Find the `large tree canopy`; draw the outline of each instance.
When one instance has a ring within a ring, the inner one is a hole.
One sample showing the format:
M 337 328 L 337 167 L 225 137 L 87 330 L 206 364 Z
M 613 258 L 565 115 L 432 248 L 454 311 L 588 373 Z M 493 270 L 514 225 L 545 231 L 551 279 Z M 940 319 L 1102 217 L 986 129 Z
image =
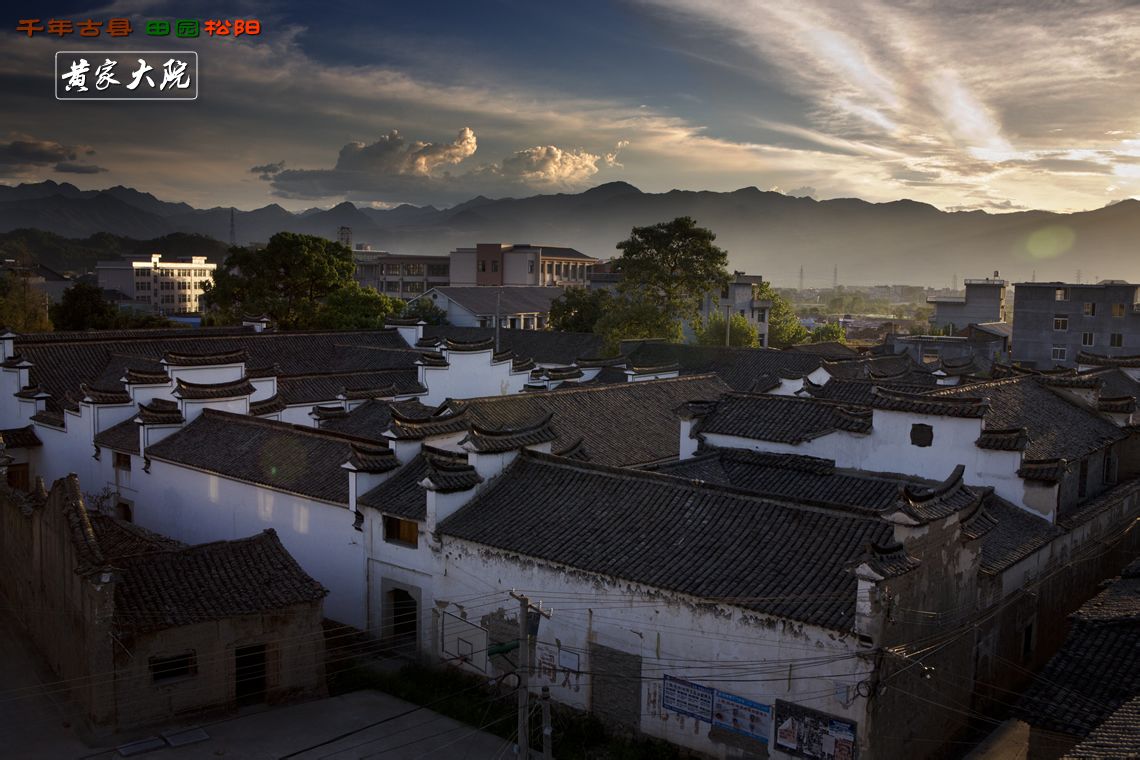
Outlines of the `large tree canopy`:
M 689 217 L 679 217 L 671 221 L 633 229 L 630 237 L 616 246 L 623 253 L 615 262 L 615 267 L 624 275 L 618 289 L 623 295 L 633 300 L 657 305 L 666 320 L 677 321 L 684 319 L 694 321 L 698 316 L 702 300 L 710 291 L 719 291 L 728 280 L 727 253 L 713 244 L 715 233 L 697 226 L 695 220 Z
M 316 311 L 310 326 L 322 329 L 348 330 L 353 329 L 376 329 L 384 327 L 387 317 L 398 315 L 404 310 L 404 304 L 402 300 L 381 294 L 373 288 L 361 286 L 354 281 L 347 285 L 342 286 L 328 295 Z
M 315 325 L 320 318 L 318 313 L 325 299 L 339 289 L 353 286 L 354 265 L 351 252 L 346 246 L 319 237 L 286 232 L 273 235 L 266 247 L 259 249 L 232 247 L 223 265 L 216 271 L 212 282 L 206 286 L 203 298 L 208 307 L 220 310 L 231 319 L 238 319 L 242 313 L 266 313 L 282 328 L 301 328 Z
M 135 328 L 166 327 L 172 324 L 169 320 L 158 315 L 119 310 L 114 304 L 104 299 L 102 289 L 94 284 L 79 282 L 64 291 L 58 304 L 52 305 L 50 313 L 55 328 L 61 330 L 121 329 Z
M 697 344 L 709 346 L 724 346 L 726 342 L 726 324 L 724 315 L 714 311 L 708 319 L 699 324 L 693 325 Z M 751 325 L 743 315 L 733 313 L 729 325 L 729 345 L 736 347 L 743 347 L 754 348 L 759 346 L 759 338 L 757 329 Z
M 549 325 L 554 330 L 570 332 L 593 332 L 598 321 L 610 307 L 614 297 L 605 289 L 589 290 L 579 287 L 566 288 L 563 295 L 553 301 L 551 305 Z
M 769 282 L 763 282 L 757 289 L 756 300 L 768 300 L 773 302 L 769 312 L 768 327 L 768 346 L 776 348 L 782 348 L 803 342 L 809 338 L 809 331 L 801 325 L 790 303 L 773 289 Z
M 27 278 L 10 273 L 0 274 L 0 324 L 19 333 L 51 331 L 52 325 L 48 313 L 48 301 L 46 296 L 29 282 Z

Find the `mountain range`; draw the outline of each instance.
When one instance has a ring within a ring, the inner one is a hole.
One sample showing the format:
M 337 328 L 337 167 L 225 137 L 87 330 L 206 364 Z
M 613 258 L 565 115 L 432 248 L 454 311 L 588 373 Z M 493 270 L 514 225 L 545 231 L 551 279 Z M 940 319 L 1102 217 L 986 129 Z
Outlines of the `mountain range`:
M 576 194 L 561 193 L 498 199 L 478 197 L 447 209 L 403 205 L 388 209 L 359 207 L 347 201 L 328 209 L 313 208 L 295 214 L 274 203 L 255 210 L 232 212 L 238 243 L 261 242 L 282 229 L 334 238 L 340 226 L 352 227 L 354 241 L 396 253 L 445 254 L 456 247 L 496 241 L 567 245 L 603 259 L 616 255 L 615 244 L 629 236 L 631 228 L 687 215 L 713 230 L 735 269 L 764 275 L 781 286 L 796 286 L 802 265 L 805 286 L 829 286 L 834 278 L 849 284 L 894 283 L 948 285 L 952 278 L 984 277 L 996 270 L 1012 280 L 1140 279 L 1140 201 L 1126 200 L 1099 209 L 1065 214 L 1039 211 L 992 214 L 981 211 L 948 212 L 909 199 L 877 204 L 857 199 L 816 200 L 748 187 L 731 192 L 681 191 L 648 194 L 627 183 L 614 181 Z M 197 209 L 185 203 L 161 200 L 148 193 L 122 186 L 99 190 L 81 190 L 69 183 L 44 182 L 0 187 L 0 232 L 32 227 L 75 239 L 103 232 L 143 240 L 176 233 L 195 233 L 226 241 L 230 240 L 231 208 Z

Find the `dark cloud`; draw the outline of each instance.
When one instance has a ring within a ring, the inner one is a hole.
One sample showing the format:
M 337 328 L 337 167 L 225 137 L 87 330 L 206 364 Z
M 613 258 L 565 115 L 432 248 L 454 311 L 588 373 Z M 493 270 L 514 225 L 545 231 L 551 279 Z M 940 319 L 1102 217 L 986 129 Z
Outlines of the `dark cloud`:
M 273 176 L 284 170 L 286 161 L 278 161 L 278 162 L 255 166 L 250 168 L 250 173 L 254 173 L 259 175 L 259 179 L 267 181 L 271 180 Z
M 1006 212 L 1028 210 L 1027 206 L 1017 204 L 1008 199 L 989 199 L 972 204 L 948 207 L 944 210 L 951 212 L 986 210 L 1000 212 Z
M 85 164 L 73 162 L 60 162 L 54 165 L 54 171 L 62 173 L 87 174 L 94 174 L 109 171 L 102 167 L 91 164 Z

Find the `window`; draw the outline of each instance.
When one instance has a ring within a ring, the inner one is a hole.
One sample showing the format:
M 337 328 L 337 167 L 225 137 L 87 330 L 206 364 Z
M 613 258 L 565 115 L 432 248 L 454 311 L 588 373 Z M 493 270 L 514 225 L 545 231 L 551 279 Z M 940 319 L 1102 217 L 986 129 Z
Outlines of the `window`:
M 478 263 L 478 271 L 481 272 L 486 272 L 486 261 L 481 259 Z
M 400 265 L 397 263 L 387 263 L 383 265 L 383 270 L 384 274 L 389 275 L 393 275 L 398 276 L 400 273 Z
M 385 283 L 385 290 L 389 292 L 398 292 L 400 288 L 400 283 L 396 280 L 390 280 Z
M 1079 468 L 1078 481 L 1078 497 L 1086 497 L 1088 490 L 1088 459 L 1086 458 L 1081 460 Z
M 1053 361 L 1065 361 L 1067 357 L 1067 350 L 1066 346 L 1060 345 L 1053 345 L 1051 357 Z
M 424 273 L 424 264 L 415 263 L 404 264 L 404 274 L 410 276 L 422 276 Z
M 1125 304 L 1118 303 L 1112 305 L 1112 317 L 1120 318 L 1125 316 Z
M 128 471 L 132 469 L 131 457 L 129 454 L 121 452 L 114 452 L 113 459 L 113 468 L 117 470 Z
M 491 264 L 491 271 L 494 272 L 498 272 L 499 270 L 499 265 L 498 261 L 492 261 Z
M 1069 288 L 1057 288 L 1055 291 L 1055 301 L 1069 301 Z
M 414 521 L 406 520 L 390 516 L 384 516 L 383 523 L 384 541 L 391 543 L 400 544 L 414 548 L 418 546 L 418 524 Z
M 1085 302 L 1083 305 L 1083 312 L 1084 316 L 1095 316 L 1096 312 L 1096 304 L 1093 302 Z
M 1022 636 L 1022 650 L 1021 654 L 1023 664 L 1031 661 L 1035 647 L 1035 626 L 1034 621 L 1030 621 L 1023 629 Z
M 1110 347 L 1122 347 L 1123 343 L 1123 335 L 1120 333 L 1112 333 L 1110 336 Z
M 1103 465 L 1102 482 L 1105 484 L 1110 484 L 1114 482 L 1114 468 L 1113 453 L 1112 449 L 1106 449 L 1103 458 Z
M 528 274 L 530 274 L 534 273 L 534 261 L 535 260 L 532 259 L 528 260 Z
M 910 435 L 911 444 L 920 447 L 928 447 L 932 445 L 933 437 L 933 431 L 932 426 L 925 424 L 912 424 Z
M 194 649 L 181 654 L 167 657 L 150 657 L 149 662 L 149 669 L 154 683 L 192 676 L 197 674 L 196 653 Z
M 405 288 L 406 292 L 411 293 L 419 293 L 423 292 L 423 282 L 417 281 L 413 281 L 405 283 Z
M 433 264 L 427 266 L 427 273 L 429 277 L 447 277 L 449 274 L 449 266 L 446 264 Z
M 1094 346 L 1094 333 L 1088 332 L 1084 332 L 1082 335 L 1082 346 L 1089 347 Z
M 1064 331 L 1068 329 L 1068 315 L 1057 314 L 1054 318 L 1053 329 L 1056 331 Z

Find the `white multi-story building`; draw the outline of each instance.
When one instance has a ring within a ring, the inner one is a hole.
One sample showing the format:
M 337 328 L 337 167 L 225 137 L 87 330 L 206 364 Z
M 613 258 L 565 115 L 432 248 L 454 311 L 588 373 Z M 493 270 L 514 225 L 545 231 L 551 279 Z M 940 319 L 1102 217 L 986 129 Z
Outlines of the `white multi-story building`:
M 174 260 L 162 261 L 162 254 L 156 253 L 146 258 L 99 262 L 96 268 L 99 286 L 107 290 L 117 290 L 130 297 L 132 303 L 139 309 L 166 314 L 196 313 L 200 311 L 199 301 L 206 283 L 212 279 L 217 264 L 207 262 L 206 256 L 181 257 Z

